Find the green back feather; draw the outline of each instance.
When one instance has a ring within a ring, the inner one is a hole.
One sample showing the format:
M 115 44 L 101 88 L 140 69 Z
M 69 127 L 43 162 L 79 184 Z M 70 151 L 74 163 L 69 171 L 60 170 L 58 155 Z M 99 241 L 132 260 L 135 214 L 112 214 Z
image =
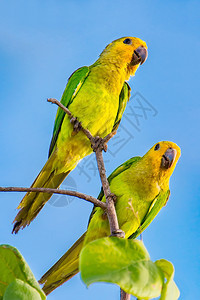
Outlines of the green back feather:
M 79 91 L 81 85 L 83 84 L 89 73 L 90 68 L 85 66 L 76 70 L 69 78 L 65 89 L 61 99 L 61 103 L 66 107 L 69 107 L 78 91 Z M 59 107 L 57 111 L 56 119 L 55 120 L 53 132 L 53 136 L 51 142 L 49 152 L 49 156 L 50 156 L 56 143 L 61 127 L 63 120 L 65 116 L 65 112 Z

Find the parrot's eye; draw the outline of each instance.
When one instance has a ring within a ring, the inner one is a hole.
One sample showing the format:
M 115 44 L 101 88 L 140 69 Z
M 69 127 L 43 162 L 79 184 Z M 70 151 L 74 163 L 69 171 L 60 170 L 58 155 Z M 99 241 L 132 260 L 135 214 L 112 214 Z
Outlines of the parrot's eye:
M 155 151 L 160 149 L 160 144 L 159 143 L 157 144 L 156 145 L 154 149 Z
M 132 40 L 129 38 L 125 39 L 123 42 L 124 44 L 128 44 L 131 45 L 132 44 Z

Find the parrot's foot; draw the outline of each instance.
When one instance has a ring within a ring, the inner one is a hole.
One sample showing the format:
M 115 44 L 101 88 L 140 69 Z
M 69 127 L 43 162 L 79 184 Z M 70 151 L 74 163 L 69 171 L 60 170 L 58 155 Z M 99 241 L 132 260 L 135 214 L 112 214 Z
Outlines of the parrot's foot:
M 106 153 L 107 149 L 107 145 L 104 140 L 104 139 L 98 136 L 96 136 L 96 138 L 95 136 L 91 146 L 94 152 L 96 152 L 98 150 L 102 151 L 103 149 Z
M 72 135 L 74 135 L 78 133 L 82 128 L 81 122 L 79 122 L 77 118 L 73 117 L 72 117 L 70 121 L 73 126 L 73 130 L 74 128 Z
M 123 231 L 120 229 L 117 230 L 112 232 L 111 237 L 125 238 L 125 235 L 124 231 Z
M 115 204 L 117 200 L 117 196 L 113 193 L 111 193 L 110 192 L 109 197 L 111 197 L 114 203 Z

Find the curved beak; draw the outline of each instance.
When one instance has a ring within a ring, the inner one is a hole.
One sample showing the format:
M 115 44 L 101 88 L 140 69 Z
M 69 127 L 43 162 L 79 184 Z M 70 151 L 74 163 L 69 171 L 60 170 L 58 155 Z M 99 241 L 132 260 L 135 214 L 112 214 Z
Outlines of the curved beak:
M 177 152 L 176 149 L 172 148 L 168 148 L 162 157 L 161 162 L 161 167 L 165 169 L 169 169 L 172 165 L 176 157 Z
M 148 54 L 147 49 L 143 46 L 139 46 L 136 50 L 135 49 L 132 57 L 131 64 L 132 65 L 136 65 L 140 63 L 142 65 L 146 60 L 148 56 Z

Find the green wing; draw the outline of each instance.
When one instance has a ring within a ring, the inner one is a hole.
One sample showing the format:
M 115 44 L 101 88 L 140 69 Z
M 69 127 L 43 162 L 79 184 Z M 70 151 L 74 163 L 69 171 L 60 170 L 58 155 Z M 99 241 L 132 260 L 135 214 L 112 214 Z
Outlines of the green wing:
M 73 99 L 77 93 L 87 77 L 89 73 L 90 68 L 85 66 L 85 67 L 80 68 L 77 70 L 69 77 L 68 82 L 65 89 L 61 99 L 61 103 L 66 107 L 67 107 L 72 103 Z M 50 146 L 49 152 L 49 156 L 50 156 L 56 143 L 61 127 L 63 120 L 65 116 L 65 112 L 59 107 L 57 111 L 57 113 L 54 125 L 53 134 Z
M 167 202 L 170 195 L 170 190 L 166 190 L 168 191 L 161 191 L 157 197 L 154 200 L 142 222 L 141 225 L 136 232 L 132 234 L 129 238 L 130 239 L 134 239 L 140 235 L 149 225 L 156 216 L 161 209 L 166 203 Z
M 113 128 L 113 131 L 117 129 L 120 123 L 121 119 L 126 107 L 128 100 L 129 102 L 131 88 L 130 87 L 127 82 L 124 82 L 124 84 L 121 91 L 119 98 L 119 106 L 117 114 Z

